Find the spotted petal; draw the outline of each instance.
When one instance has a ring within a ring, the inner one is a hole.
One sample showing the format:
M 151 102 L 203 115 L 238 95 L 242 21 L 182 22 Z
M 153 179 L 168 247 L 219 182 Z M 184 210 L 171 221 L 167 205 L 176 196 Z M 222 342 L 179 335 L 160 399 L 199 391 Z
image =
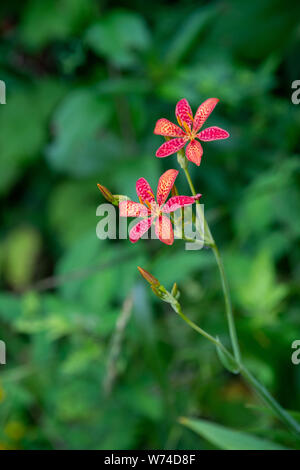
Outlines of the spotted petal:
M 157 120 L 157 122 L 154 130 L 154 134 L 171 137 L 181 137 L 185 135 L 185 132 L 179 127 L 168 120 L 164 118 Z
M 119 204 L 119 211 L 120 209 L 119 215 L 122 217 L 146 217 L 148 214 L 148 209 L 143 205 L 139 203 L 132 201 L 128 200 L 126 201 L 121 201 Z
M 183 123 L 186 123 L 190 129 L 193 120 L 193 116 L 191 108 L 187 100 L 186 99 L 182 99 L 177 103 L 175 112 L 179 125 L 183 126 Z
M 211 113 L 212 112 L 219 101 L 219 99 L 215 98 L 210 98 L 205 101 L 199 106 L 195 115 L 194 120 L 193 129 L 194 133 L 198 132 L 198 131 L 202 126 Z
M 178 171 L 174 169 L 171 169 L 162 174 L 160 178 L 158 183 L 157 192 L 157 202 L 160 207 L 166 200 L 173 186 L 175 181 L 178 174 Z
M 152 218 L 147 218 L 140 221 L 130 230 L 129 237 L 130 241 L 133 243 L 137 242 L 149 229 L 154 220 L 154 217 L 150 217 Z
M 173 212 L 178 209 L 192 204 L 196 201 L 194 197 L 186 196 L 172 196 L 161 209 L 161 211 L 165 213 L 169 213 Z M 201 196 L 199 195 L 198 199 Z
M 187 146 L 186 151 L 185 153 L 188 160 L 194 163 L 198 166 L 200 165 L 201 160 L 203 153 L 203 149 L 201 145 L 197 140 L 192 140 Z
M 156 201 L 155 200 L 154 194 L 151 187 L 145 178 L 140 178 L 136 183 L 136 190 L 137 194 L 140 199 L 141 202 L 150 204 Z
M 186 143 L 187 142 L 187 138 L 177 138 L 170 140 L 161 145 L 157 151 L 156 154 L 157 157 L 162 158 L 166 157 L 179 151 Z
M 224 139 L 228 138 L 230 134 L 227 131 L 215 126 L 204 129 L 196 136 L 201 140 L 204 141 L 212 141 L 217 140 Z
M 157 219 L 155 225 L 155 232 L 157 237 L 164 243 L 168 245 L 172 245 L 174 240 L 174 235 L 173 228 L 171 222 L 169 218 L 163 215 L 160 215 Z

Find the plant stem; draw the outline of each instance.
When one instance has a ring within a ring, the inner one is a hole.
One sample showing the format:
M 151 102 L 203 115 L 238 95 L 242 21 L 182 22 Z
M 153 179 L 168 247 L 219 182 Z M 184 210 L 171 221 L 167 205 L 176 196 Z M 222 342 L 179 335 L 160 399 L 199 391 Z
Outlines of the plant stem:
M 208 333 L 197 325 L 185 315 L 182 311 L 180 304 L 177 302 L 173 307 L 174 309 L 183 320 L 196 331 L 215 345 L 219 347 L 221 346 L 221 343 L 215 338 Z
M 271 396 L 267 390 L 248 370 L 242 363 L 237 334 L 233 314 L 229 287 L 222 260 L 220 253 L 211 232 L 202 210 L 201 216 L 203 216 L 204 226 L 204 238 L 207 235 L 217 263 L 220 275 L 225 304 L 226 314 L 231 342 L 234 354 L 235 361 L 239 367 L 241 375 L 254 389 L 257 393 L 273 411 L 278 418 L 291 430 L 299 437 L 300 433 L 300 426 L 294 418 Z M 230 354 L 224 346 L 217 340 L 200 328 L 185 316 L 180 308 L 177 312 L 189 325 L 216 345 L 217 344 L 225 353 Z M 192 193 L 195 197 L 196 192 L 188 170 L 187 165 L 183 153 L 178 156 L 178 160 L 183 170 Z M 198 200 L 195 203 L 200 204 Z
M 228 283 L 223 264 L 220 253 L 217 246 L 215 241 L 212 235 L 208 224 L 202 211 L 202 213 L 204 224 L 204 237 L 206 233 L 210 241 L 209 245 L 210 245 L 213 251 L 216 260 L 220 275 L 222 287 L 225 303 L 225 307 L 230 336 L 233 350 L 235 358 L 238 364 L 242 363 L 241 362 L 241 357 L 233 314 L 229 288 Z M 195 197 L 196 192 L 188 170 L 186 166 L 183 169 L 185 174 L 192 193 Z M 196 202 L 200 204 L 198 200 Z
M 273 411 L 280 421 L 282 421 L 299 439 L 300 430 L 300 426 L 294 418 L 283 408 L 280 405 L 270 394 L 267 390 L 248 370 L 243 364 L 239 364 L 239 371 L 245 380 L 250 384 L 257 394 Z M 215 338 L 197 325 L 183 313 L 179 302 L 172 304 L 172 305 L 177 314 L 192 328 L 216 346 L 222 350 L 227 357 L 234 359 L 230 353 L 217 338 Z
M 244 378 L 253 388 L 256 392 L 274 412 L 280 420 L 286 424 L 288 428 L 296 434 L 299 439 L 300 432 L 300 426 L 296 420 L 283 408 L 280 405 L 270 394 L 264 386 L 250 373 L 246 367 L 242 365 L 240 371 L 241 374 Z
M 241 362 L 241 357 L 239 345 L 237 335 L 233 314 L 231 301 L 229 287 L 222 260 L 220 253 L 216 244 L 214 243 L 212 246 L 212 248 L 218 267 L 220 274 L 225 303 L 225 307 L 228 325 L 232 345 L 235 358 L 238 364 L 242 363 Z

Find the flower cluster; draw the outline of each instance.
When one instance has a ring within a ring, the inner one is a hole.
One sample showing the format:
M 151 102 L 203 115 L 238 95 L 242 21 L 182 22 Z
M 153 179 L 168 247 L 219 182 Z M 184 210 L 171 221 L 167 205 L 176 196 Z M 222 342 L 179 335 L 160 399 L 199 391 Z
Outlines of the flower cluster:
M 170 169 L 161 176 L 158 183 L 156 198 L 151 187 L 145 178 L 140 178 L 136 183 L 136 190 L 139 202 L 132 201 L 123 196 L 112 195 L 104 186 L 98 185 L 99 189 L 107 200 L 119 206 L 121 217 L 132 217 L 141 218 L 130 231 L 129 238 L 132 243 L 137 242 L 150 228 L 154 223 L 156 236 L 165 244 L 171 245 L 175 239 L 171 221 L 167 215 L 179 209 L 192 204 L 200 198 L 201 194 L 190 196 L 174 196 L 167 200 L 179 171 Z M 186 99 L 182 99 L 177 103 L 175 112 L 179 126 L 164 118 L 158 120 L 153 133 L 172 139 L 165 142 L 156 152 L 157 158 L 166 157 L 179 151 L 187 144 L 185 154 L 187 159 L 199 166 L 201 161 L 203 149 L 199 141 L 211 141 L 230 137 L 228 132 L 216 126 L 210 127 L 200 131 L 202 126 L 215 107 L 219 100 L 215 98 L 210 98 L 200 105 L 194 117 L 190 105 Z

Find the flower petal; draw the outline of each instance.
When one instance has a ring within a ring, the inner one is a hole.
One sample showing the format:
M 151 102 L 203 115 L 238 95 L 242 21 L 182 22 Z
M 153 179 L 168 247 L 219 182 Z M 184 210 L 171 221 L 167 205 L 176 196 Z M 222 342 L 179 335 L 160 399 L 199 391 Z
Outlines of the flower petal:
M 198 166 L 200 165 L 201 160 L 203 153 L 203 149 L 201 145 L 197 140 L 192 140 L 187 146 L 186 151 L 185 153 L 188 160 L 194 163 Z
M 194 203 L 196 199 L 194 197 L 186 196 L 173 196 L 175 197 L 171 197 L 161 209 L 162 212 L 167 213 L 173 212 L 178 209 L 188 205 L 190 205 Z
M 168 245 L 172 245 L 174 240 L 174 235 L 173 228 L 171 222 L 169 218 L 163 215 L 161 215 L 156 219 L 155 230 L 156 236 L 164 243 Z
M 119 211 L 120 209 L 119 215 L 122 217 L 146 217 L 148 214 L 148 209 L 143 205 L 139 203 L 132 201 L 128 200 L 126 201 L 121 201 L 119 204 Z
M 177 103 L 175 112 L 179 125 L 183 126 L 183 122 L 185 122 L 188 126 L 190 129 L 193 120 L 193 116 L 191 108 L 187 100 L 186 99 L 182 99 Z
M 155 200 L 154 194 L 151 187 L 145 178 L 140 178 L 136 183 L 136 191 L 138 196 L 143 203 L 145 202 L 150 204 L 156 201 Z
M 162 118 L 157 121 L 154 131 L 154 134 L 171 137 L 181 137 L 185 135 L 185 132 L 179 127 L 165 118 Z
M 160 146 L 156 153 L 156 157 L 163 158 L 168 156 L 179 151 L 186 143 L 188 139 L 186 138 L 176 138 L 166 142 Z
M 227 131 L 216 126 L 215 126 L 204 129 L 196 136 L 201 140 L 204 141 L 211 141 L 228 138 L 230 134 Z
M 215 98 L 210 98 L 205 101 L 199 106 L 195 115 L 193 127 L 193 131 L 196 132 L 200 129 L 215 107 L 219 101 L 219 99 Z
M 173 186 L 175 181 L 178 174 L 178 171 L 174 169 L 171 169 L 162 174 L 160 178 L 158 183 L 157 192 L 157 202 L 160 207 L 166 200 Z
M 129 237 L 130 241 L 133 243 L 137 242 L 149 229 L 154 220 L 154 217 L 150 217 L 152 218 L 147 218 L 140 221 L 130 230 Z

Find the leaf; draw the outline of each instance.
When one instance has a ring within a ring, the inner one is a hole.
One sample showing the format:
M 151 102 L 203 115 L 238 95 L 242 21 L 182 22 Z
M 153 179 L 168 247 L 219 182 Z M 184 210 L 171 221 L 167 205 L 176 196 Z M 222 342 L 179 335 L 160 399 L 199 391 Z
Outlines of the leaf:
M 103 168 L 104 163 L 103 154 L 108 153 L 113 150 L 116 143 L 112 136 L 107 136 L 101 137 L 101 132 L 108 123 L 112 110 L 108 102 L 93 90 L 89 89 L 79 89 L 70 93 L 62 103 L 55 113 L 53 123 L 55 134 L 54 140 L 49 147 L 47 153 L 47 157 L 50 164 L 54 169 L 61 171 L 65 171 L 72 175 L 81 177 L 94 174 L 96 170 Z
M 25 287 L 32 281 L 36 268 L 36 264 L 41 247 L 41 238 L 39 233 L 31 227 L 21 227 L 10 233 L 5 243 L 5 253 L 3 273 L 6 280 L 13 288 L 17 290 Z
M 236 362 L 233 356 L 227 354 L 218 346 L 216 346 L 217 353 L 220 360 L 223 366 L 229 371 L 235 374 L 239 373 L 240 368 L 239 367 Z
M 194 12 L 186 19 L 184 21 L 178 32 L 176 29 L 176 34 L 173 40 L 170 45 L 166 55 L 166 63 L 173 65 L 177 64 L 186 54 L 195 39 L 203 32 L 204 28 L 211 19 L 216 15 L 217 15 L 218 11 L 215 7 L 202 7 Z
M 97 205 L 103 202 L 95 184 L 95 180 L 79 181 L 70 181 L 68 180 L 56 185 L 51 193 L 48 204 L 48 218 L 51 229 L 55 231 L 57 240 L 64 246 L 70 245 L 82 236 L 89 230 L 92 230 L 95 226 L 95 212 Z M 66 214 L 76 214 L 76 217 L 66 217 Z
M 278 284 L 276 281 L 275 271 L 273 261 L 267 250 L 264 250 L 257 254 L 257 255 L 252 262 L 248 276 L 244 279 L 238 291 L 241 300 L 243 304 L 249 311 L 253 312 L 259 321 L 267 321 L 267 317 L 263 320 L 262 315 L 267 313 L 269 320 L 277 309 L 279 304 L 287 294 L 287 287 L 282 284 Z
M 41 80 L 33 86 L 35 87 L 27 87 L 22 90 L 16 90 L 12 96 L 7 100 L 7 104 L 1 108 L 0 117 L 0 150 L 1 154 L 0 165 L 0 193 L 7 191 L 23 172 L 25 168 L 31 164 L 40 156 L 39 152 L 45 144 L 48 136 L 47 122 L 50 114 L 65 90 L 60 84 L 45 80 Z M 16 129 L 18 129 L 18 138 L 16 138 Z
M 96 11 L 95 5 L 91 2 L 84 0 L 44 0 L 41 2 L 38 0 L 31 0 L 26 7 L 20 29 L 21 38 L 26 46 L 31 49 L 38 50 L 45 46 L 46 44 L 55 40 L 64 40 L 69 36 L 79 31 L 85 25 L 88 20 L 92 18 Z
M 199 270 L 205 270 L 214 265 L 214 260 L 212 255 L 208 251 L 202 250 L 197 251 L 173 251 L 172 253 L 162 254 L 159 260 L 154 262 L 151 268 L 151 272 L 156 273 L 159 277 L 159 281 L 168 288 L 169 284 L 173 283 L 174 281 L 178 283 Z M 178 243 L 182 243 L 180 240 Z
M 125 67 L 132 66 L 136 60 L 136 51 L 143 51 L 147 49 L 150 39 L 148 31 L 143 19 L 137 14 L 123 10 L 115 10 L 104 17 L 88 29 L 86 36 L 86 42 L 94 51 L 98 55 L 103 56 L 109 61 L 121 67 Z
M 241 431 L 234 430 L 205 420 L 193 419 L 183 417 L 179 419 L 180 423 L 192 430 L 218 448 L 228 450 L 288 450 L 279 444 L 263 439 L 257 437 L 251 434 Z

